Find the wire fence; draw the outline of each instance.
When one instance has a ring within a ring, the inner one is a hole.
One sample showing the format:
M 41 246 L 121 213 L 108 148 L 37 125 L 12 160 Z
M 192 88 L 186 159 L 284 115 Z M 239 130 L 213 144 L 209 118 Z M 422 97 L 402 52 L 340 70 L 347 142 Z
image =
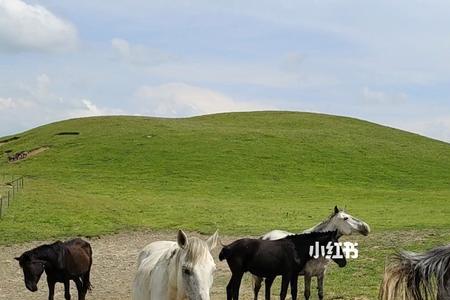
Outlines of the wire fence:
M 11 203 L 14 199 L 20 190 L 24 188 L 24 176 L 4 175 L 0 175 L 0 220 L 4 216 Z

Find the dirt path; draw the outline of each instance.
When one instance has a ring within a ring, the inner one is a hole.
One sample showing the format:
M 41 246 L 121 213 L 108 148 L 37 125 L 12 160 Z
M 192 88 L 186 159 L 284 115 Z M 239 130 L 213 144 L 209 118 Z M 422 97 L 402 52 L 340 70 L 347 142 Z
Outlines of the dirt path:
M 135 272 L 137 255 L 144 246 L 151 242 L 159 240 L 176 240 L 176 231 L 160 231 L 156 232 L 147 231 L 145 232 L 128 232 L 88 239 L 92 246 L 94 252 L 92 273 L 91 277 L 94 288 L 87 298 L 89 300 L 131 300 L 131 286 Z M 48 291 L 44 275 L 39 284 L 39 290 L 35 293 L 31 293 L 25 288 L 22 271 L 14 258 L 22 253 L 39 245 L 54 241 L 42 241 L 10 246 L 0 246 L 0 300 L 26 300 L 47 299 Z M 368 243 L 376 249 L 375 243 L 382 238 L 385 244 L 396 246 L 399 242 L 404 245 L 407 241 L 417 244 L 428 236 L 439 236 L 439 232 L 431 230 L 424 230 L 420 231 L 408 231 L 385 233 L 381 235 L 374 233 L 369 237 L 356 236 L 352 237 L 359 242 L 369 238 L 372 242 Z M 219 262 L 217 258 L 221 248 L 219 245 L 213 252 L 213 256 L 216 262 L 217 270 L 211 295 L 212 300 L 226 299 L 225 287 L 230 277 L 230 273 L 226 262 Z M 253 299 L 250 276 L 246 275 L 241 285 L 240 294 L 240 299 L 245 300 Z M 64 299 L 63 284 L 57 284 L 56 288 L 55 299 L 60 300 Z M 272 299 L 279 299 L 279 280 L 278 278 L 272 291 Z M 222 243 L 227 244 L 239 238 L 235 236 L 221 236 Z M 326 299 L 350 299 L 338 294 L 331 295 L 331 291 Z M 73 283 L 71 283 L 72 293 L 72 299 L 77 299 L 77 294 Z M 188 236 L 198 236 L 204 239 L 208 237 L 188 232 Z M 356 300 L 366 300 L 370 298 L 362 297 L 350 298 Z M 261 300 L 263 294 L 261 290 L 260 296 Z M 310 299 L 317 299 L 315 295 Z M 303 289 L 300 284 L 299 289 Z
M 49 149 L 49 147 L 40 147 L 35 149 L 34 149 L 28 152 L 28 154 L 27 158 L 33 156 L 37 155 Z
M 90 239 L 91 244 L 94 250 L 94 260 L 91 278 L 94 288 L 86 299 L 105 300 L 119 300 L 131 299 L 131 284 L 136 268 L 136 259 L 139 251 L 148 243 L 158 240 L 175 240 L 176 232 L 131 232 Z M 30 293 L 24 286 L 22 272 L 17 263 L 13 258 L 21 253 L 46 242 L 34 242 L 20 245 L 8 246 L 0 246 L 0 300 L 24 300 L 47 299 L 48 292 L 45 277 L 40 280 L 38 292 Z M 214 288 L 211 295 L 211 299 L 226 299 L 225 286 L 230 275 L 226 263 L 216 260 L 218 270 L 215 276 Z M 242 284 L 242 299 L 250 299 L 251 285 L 248 276 Z M 63 284 L 57 284 L 55 299 L 64 299 Z M 235 237 L 221 237 L 224 244 L 232 241 Z M 76 299 L 76 291 L 72 282 L 72 298 Z M 214 250 L 213 256 L 217 258 L 220 246 Z M 193 232 L 187 235 L 198 235 Z

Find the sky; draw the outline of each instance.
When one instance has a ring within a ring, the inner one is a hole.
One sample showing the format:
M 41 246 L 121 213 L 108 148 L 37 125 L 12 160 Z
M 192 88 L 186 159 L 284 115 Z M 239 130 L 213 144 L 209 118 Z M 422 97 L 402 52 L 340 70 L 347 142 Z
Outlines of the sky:
M 450 143 L 450 1 L 385 0 L 369 1 L 352 0 L 264 1 L 189 1 L 114 0 L 108 1 L 86 0 L 69 1 L 51 0 L 0 0 L 0 136 L 12 134 L 55 121 L 76 117 L 100 115 L 141 115 L 171 117 L 184 117 L 221 112 L 265 110 L 286 110 L 316 112 L 354 117 L 413 132 Z

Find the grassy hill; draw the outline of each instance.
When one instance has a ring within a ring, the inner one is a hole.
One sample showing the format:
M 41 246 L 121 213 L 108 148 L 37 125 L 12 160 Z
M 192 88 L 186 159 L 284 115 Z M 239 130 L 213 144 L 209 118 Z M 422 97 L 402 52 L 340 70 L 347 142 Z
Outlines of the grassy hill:
M 450 145 L 417 135 L 355 119 L 318 114 L 287 112 L 256 112 L 221 114 L 182 119 L 135 117 L 99 117 L 76 119 L 50 124 L 13 136 L 18 138 L 2 144 L 7 138 L 0 139 L 0 153 L 10 150 L 14 152 L 49 147 L 44 151 L 17 163 L 8 163 L 5 155 L 0 162 L 0 173 L 22 174 L 27 177 L 25 189 L 0 222 L 0 244 L 62 236 L 103 234 L 120 230 L 145 228 L 160 229 L 184 228 L 208 233 L 219 227 L 221 232 L 237 234 L 260 233 L 273 228 L 285 228 L 295 231 L 311 226 L 325 217 L 334 205 L 346 206 L 351 213 L 363 219 L 377 231 L 450 227 Z

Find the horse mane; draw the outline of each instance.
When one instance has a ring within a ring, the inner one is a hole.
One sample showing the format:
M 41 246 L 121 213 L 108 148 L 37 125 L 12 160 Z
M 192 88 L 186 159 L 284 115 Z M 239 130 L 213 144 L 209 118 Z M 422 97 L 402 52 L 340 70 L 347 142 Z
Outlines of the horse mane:
M 185 249 L 186 253 L 186 259 L 189 264 L 194 265 L 201 259 L 205 257 L 206 257 L 209 252 L 209 249 L 205 241 L 201 240 L 202 239 L 195 237 L 193 237 L 189 239 L 189 243 L 187 245 Z
M 38 256 L 49 254 L 49 251 L 54 250 L 54 247 L 59 244 L 62 244 L 61 240 L 51 244 L 47 244 L 41 245 L 25 252 L 21 255 L 25 257 L 30 257 L 34 255 L 40 255 Z
M 329 216 L 322 221 L 318 223 L 312 227 L 303 231 L 303 233 L 308 233 L 312 232 L 321 231 L 321 229 L 326 227 L 326 226 L 329 222 L 337 213 L 333 211 Z
M 327 237 L 331 237 L 333 234 L 337 234 L 337 230 L 333 231 L 318 231 L 302 233 L 298 234 L 289 235 L 285 238 L 288 239 L 297 241 L 300 240 L 309 240 Z
M 389 263 L 385 268 L 384 278 L 380 288 L 379 299 L 386 300 L 397 299 L 398 297 L 408 299 L 435 299 L 436 290 L 444 291 L 448 290 L 445 280 L 446 275 L 450 274 L 450 244 L 432 249 L 423 253 L 417 253 L 405 251 L 398 252 L 392 256 Z

